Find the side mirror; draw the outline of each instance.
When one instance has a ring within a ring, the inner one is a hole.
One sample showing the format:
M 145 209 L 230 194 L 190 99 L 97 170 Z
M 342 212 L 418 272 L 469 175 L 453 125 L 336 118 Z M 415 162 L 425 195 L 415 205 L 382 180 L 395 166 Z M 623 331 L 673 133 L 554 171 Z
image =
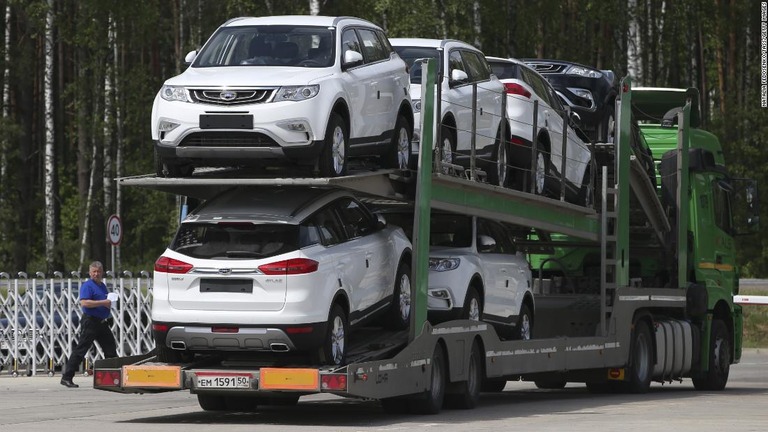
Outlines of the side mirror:
M 570 120 L 574 126 L 579 127 L 579 129 L 582 125 L 582 121 L 580 115 L 574 111 L 570 111 Z
M 193 50 L 189 52 L 185 55 L 184 62 L 185 65 L 189 65 L 193 62 L 197 55 L 197 50 Z
M 495 239 L 489 236 L 485 235 L 478 235 L 478 252 L 484 253 L 493 252 L 496 248 L 496 243 Z
M 356 51 L 352 50 L 346 50 L 344 53 L 342 66 L 344 70 L 345 69 L 353 67 L 363 63 L 363 58 L 362 54 Z
M 378 229 L 382 229 L 386 227 L 388 225 L 384 216 L 380 214 L 376 214 L 377 222 L 377 227 Z
M 453 69 L 451 72 L 450 85 L 455 85 L 468 82 L 469 78 L 466 72 L 462 70 L 458 69 Z

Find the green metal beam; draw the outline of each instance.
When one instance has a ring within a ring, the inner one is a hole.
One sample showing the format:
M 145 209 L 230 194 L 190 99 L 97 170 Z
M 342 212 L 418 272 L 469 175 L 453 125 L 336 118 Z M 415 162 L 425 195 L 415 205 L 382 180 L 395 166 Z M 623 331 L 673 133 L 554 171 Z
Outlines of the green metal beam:
M 616 216 L 616 225 L 615 229 L 616 241 L 616 274 L 615 281 L 617 287 L 625 287 L 629 285 L 629 230 L 630 180 L 631 130 L 632 126 L 631 122 L 632 80 L 627 76 L 621 82 L 621 93 L 618 121 L 619 128 L 616 136 L 615 159 L 616 166 L 615 173 L 615 178 L 618 195 L 615 208 Z
M 678 287 L 686 287 L 688 279 L 688 238 L 690 195 L 689 184 L 689 134 L 691 106 L 691 100 L 689 99 L 683 108 L 682 115 L 678 117 L 677 173 L 678 177 L 676 196 L 678 206 L 677 219 Z

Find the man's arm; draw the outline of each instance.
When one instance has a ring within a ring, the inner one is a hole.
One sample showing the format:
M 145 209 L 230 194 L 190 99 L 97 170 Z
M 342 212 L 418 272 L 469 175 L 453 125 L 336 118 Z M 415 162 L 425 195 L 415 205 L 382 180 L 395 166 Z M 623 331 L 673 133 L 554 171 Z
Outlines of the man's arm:
M 103 300 L 81 299 L 79 304 L 83 307 L 88 308 L 94 308 L 102 306 L 107 307 L 111 307 L 111 301 L 107 299 Z

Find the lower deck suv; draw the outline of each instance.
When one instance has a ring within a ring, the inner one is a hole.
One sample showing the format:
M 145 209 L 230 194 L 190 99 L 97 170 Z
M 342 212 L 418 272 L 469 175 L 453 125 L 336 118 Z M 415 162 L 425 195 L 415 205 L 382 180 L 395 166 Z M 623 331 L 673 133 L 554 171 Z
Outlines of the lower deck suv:
M 377 156 L 387 168 L 406 168 L 410 154 L 413 124 L 408 75 L 404 61 L 395 53 L 381 28 L 365 20 L 347 17 L 293 16 L 234 18 L 219 27 L 199 52 L 190 52 L 185 60 L 192 64 L 183 73 L 166 81 L 154 99 L 151 127 L 157 175 L 175 177 L 190 175 L 197 166 L 225 166 L 258 165 L 287 161 L 311 167 L 322 176 L 332 177 L 346 174 L 349 158 L 355 156 Z

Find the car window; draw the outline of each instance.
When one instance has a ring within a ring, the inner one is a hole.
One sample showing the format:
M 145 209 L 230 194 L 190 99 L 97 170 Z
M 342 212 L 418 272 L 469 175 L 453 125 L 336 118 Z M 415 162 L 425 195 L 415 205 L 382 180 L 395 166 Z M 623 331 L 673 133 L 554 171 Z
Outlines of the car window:
M 316 227 L 322 244 L 326 246 L 331 246 L 344 241 L 345 237 L 342 226 L 341 225 L 336 214 L 331 206 L 328 206 L 318 212 L 309 219 L 307 224 Z
M 367 235 L 376 230 L 376 221 L 368 210 L 359 203 L 349 198 L 339 200 L 336 206 L 338 210 L 346 233 L 349 238 L 355 238 Z
M 460 50 L 452 50 L 449 55 L 449 77 L 451 73 L 452 75 L 453 70 L 460 70 L 465 71 L 469 76 L 469 72 L 467 72 Z
M 484 219 L 478 219 L 477 226 L 477 236 L 485 235 L 494 239 L 496 243 L 495 249 L 485 252 L 488 253 L 496 253 L 511 254 L 515 253 L 515 249 L 508 232 L 506 228 L 500 224 L 496 222 Z
M 470 247 L 472 244 L 472 217 L 465 215 L 442 213 L 433 213 L 431 218 L 430 227 L 430 246 L 459 247 Z
M 484 57 L 475 52 L 466 50 L 461 53 L 471 81 L 476 82 L 488 80 L 490 77 L 490 69 Z
M 363 54 L 363 51 L 359 40 L 357 34 L 354 29 L 346 29 L 342 35 L 341 48 L 342 52 L 341 54 L 343 59 L 344 52 L 348 50 L 352 50 L 357 52 Z
M 410 69 L 410 82 L 413 84 L 421 84 L 422 80 L 422 63 L 415 60 L 429 58 L 440 60 L 440 54 L 441 52 L 434 48 L 397 46 L 393 48 L 406 63 Z M 438 60 L 438 68 L 442 68 L 442 64 Z
M 520 74 L 520 69 L 517 64 L 506 62 L 490 62 L 492 73 L 500 79 L 521 79 Z
M 252 66 L 283 66 L 326 67 L 332 64 L 333 31 L 326 27 L 304 26 L 240 26 L 220 28 L 207 44 L 203 48 L 193 63 L 193 67 Z
M 359 36 L 362 42 L 363 52 L 366 64 L 387 59 L 389 54 L 385 46 L 384 47 L 374 31 L 367 29 L 358 29 Z
M 525 82 L 533 89 L 534 93 L 548 105 L 550 104 L 548 94 L 544 85 L 532 71 L 522 68 L 522 77 Z
M 179 253 L 196 258 L 216 258 L 253 259 L 273 256 L 289 252 L 297 249 L 299 244 L 299 226 L 282 224 L 254 224 L 246 221 L 245 223 L 220 223 L 216 224 L 202 223 L 183 223 L 171 244 L 170 249 Z

